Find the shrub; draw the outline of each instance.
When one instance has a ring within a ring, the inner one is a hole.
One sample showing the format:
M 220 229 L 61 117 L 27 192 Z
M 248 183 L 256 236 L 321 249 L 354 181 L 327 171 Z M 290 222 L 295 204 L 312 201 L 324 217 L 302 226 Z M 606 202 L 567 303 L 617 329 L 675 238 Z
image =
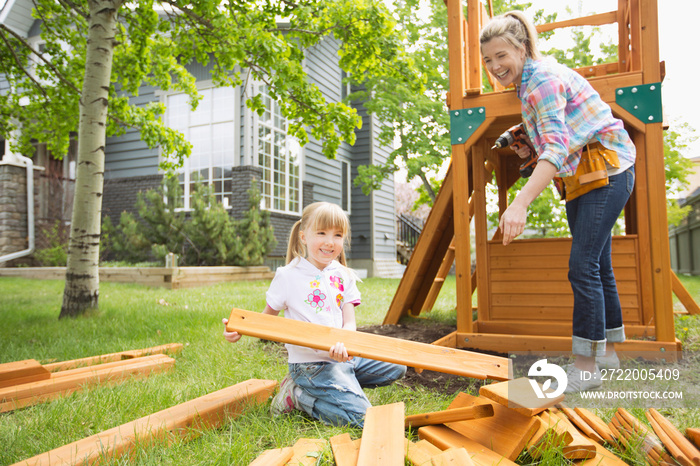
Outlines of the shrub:
M 60 220 L 56 220 L 51 227 L 42 227 L 41 234 L 48 243 L 48 247 L 34 250 L 33 256 L 40 266 L 51 267 L 66 266 L 67 262 L 68 240 L 68 233 L 66 228 Z

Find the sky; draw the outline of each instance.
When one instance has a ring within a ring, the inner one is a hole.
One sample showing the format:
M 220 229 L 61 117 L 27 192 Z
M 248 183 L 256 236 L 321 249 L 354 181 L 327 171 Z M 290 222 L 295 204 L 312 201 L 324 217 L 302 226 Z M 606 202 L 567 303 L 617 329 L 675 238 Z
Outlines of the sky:
M 700 0 L 676 0 L 670 1 L 658 0 L 660 61 L 665 61 L 666 75 L 662 84 L 662 99 L 665 123 L 669 124 L 669 129 L 674 129 L 674 123 L 687 122 L 696 130 L 696 134 L 700 136 L 700 100 L 691 87 L 700 75 L 700 64 L 697 49 L 691 44 L 697 40 L 691 33 L 698 28 L 697 20 L 700 16 Z M 563 19 L 571 17 L 565 10 L 568 5 L 574 13 L 574 17 L 583 16 L 594 13 L 603 13 L 617 9 L 618 0 L 530 0 L 533 4 L 533 8 L 542 9 L 546 12 L 557 11 L 561 12 L 558 19 Z M 697 140 L 682 154 L 691 158 L 700 157 L 700 140 Z M 613 37 L 614 43 L 617 43 L 617 37 Z

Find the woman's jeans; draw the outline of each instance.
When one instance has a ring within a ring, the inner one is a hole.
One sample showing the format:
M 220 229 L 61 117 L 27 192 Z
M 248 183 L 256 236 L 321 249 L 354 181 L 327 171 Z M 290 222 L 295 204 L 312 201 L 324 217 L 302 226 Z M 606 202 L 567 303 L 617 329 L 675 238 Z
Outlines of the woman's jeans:
M 570 255 L 568 276 L 574 297 L 572 351 L 576 355 L 592 357 L 605 354 L 606 340 L 610 342 L 623 342 L 625 338 L 620 302 L 612 267 L 611 252 L 612 229 L 630 196 L 634 185 L 634 166 L 624 172 L 610 177 L 608 185 L 593 190 L 566 203 L 567 217 L 572 236 L 572 246 Z
M 298 404 L 310 416 L 327 424 L 337 426 L 348 425 L 362 429 L 366 411 L 371 405 L 362 388 L 373 388 L 386 385 L 404 377 L 406 370 L 404 366 L 357 357 L 343 363 L 337 362 L 289 363 L 290 376 L 301 389 L 301 393 L 297 397 Z

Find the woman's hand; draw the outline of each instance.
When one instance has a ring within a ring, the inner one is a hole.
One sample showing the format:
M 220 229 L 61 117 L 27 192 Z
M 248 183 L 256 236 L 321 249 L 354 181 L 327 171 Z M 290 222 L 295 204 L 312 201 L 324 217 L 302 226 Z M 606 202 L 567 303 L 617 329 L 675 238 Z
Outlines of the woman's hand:
M 503 236 L 502 240 L 504 246 L 508 245 L 511 241 L 521 234 L 524 230 L 527 217 L 527 211 L 526 207 L 522 207 L 519 203 L 515 202 L 509 206 L 500 218 L 499 228 Z
M 236 343 L 240 339 L 242 335 L 234 331 L 235 332 L 229 332 L 226 330 L 226 326 L 228 322 L 228 319 L 224 318 L 223 317 L 222 322 L 225 328 L 223 334 L 224 338 L 228 341 L 232 343 Z
M 342 342 L 338 342 L 330 348 L 329 352 L 329 356 L 334 360 L 340 362 L 346 362 L 352 359 L 352 356 L 349 356 L 345 347 Z

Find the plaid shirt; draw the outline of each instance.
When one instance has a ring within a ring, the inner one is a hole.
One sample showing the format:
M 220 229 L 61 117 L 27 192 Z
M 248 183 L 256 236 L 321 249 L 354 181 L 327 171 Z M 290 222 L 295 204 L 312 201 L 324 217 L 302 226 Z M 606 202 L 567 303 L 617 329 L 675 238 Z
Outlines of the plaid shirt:
M 628 167 L 634 164 L 636 153 L 635 147 L 621 121 L 613 117 L 610 107 L 603 101 L 587 80 L 576 72 L 558 63 L 552 59 L 534 60 L 527 58 L 523 68 L 521 84 L 518 90 L 526 130 L 539 154 L 539 160 L 548 160 L 558 169 L 558 176 L 569 176 L 574 174 L 579 163 L 582 150 L 588 142 L 596 140 L 609 149 L 616 151 L 622 167 Z

